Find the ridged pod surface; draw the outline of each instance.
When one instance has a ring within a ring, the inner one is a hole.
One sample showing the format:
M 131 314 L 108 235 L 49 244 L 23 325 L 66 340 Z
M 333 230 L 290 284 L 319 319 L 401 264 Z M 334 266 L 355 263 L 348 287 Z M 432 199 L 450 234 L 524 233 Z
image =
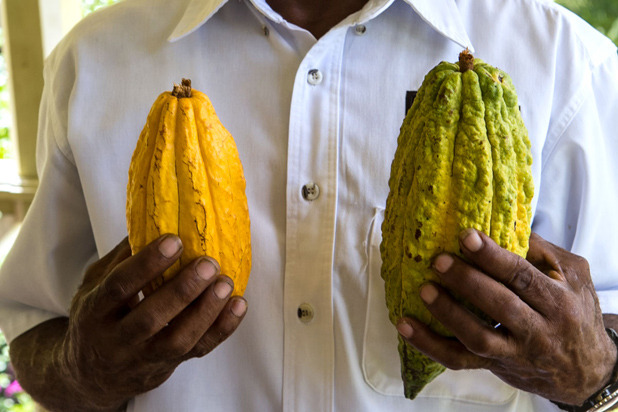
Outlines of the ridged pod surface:
M 133 255 L 161 235 L 168 233 L 177 234 L 182 240 L 184 249 L 180 259 L 160 277 L 143 291 L 146 296 L 173 275 L 177 270 L 196 258 L 205 255 L 215 258 L 220 265 L 222 273 L 234 280 L 234 295 L 243 295 L 251 268 L 250 222 L 243 169 L 233 137 L 220 122 L 208 97 L 199 91 L 191 89 L 190 80 L 183 79 L 182 85 L 175 85 L 173 92 L 162 92 L 152 106 L 145 125 L 140 135 L 130 163 L 126 210 L 129 241 Z
M 383 261 L 381 275 L 385 282 L 385 294 L 391 322 L 395 324 L 402 317 L 414 317 L 426 323 L 435 331 L 446 336 L 452 335 L 432 316 L 419 298 L 419 288 L 429 281 L 440 282 L 430 267 L 433 259 L 442 251 L 460 255 L 458 235 L 465 228 L 475 228 L 487 234 L 501 246 L 524 257 L 527 253 L 531 219 L 531 201 L 534 191 L 531 170 L 532 158 L 527 131 L 521 117 L 514 85 L 506 73 L 475 58 L 467 51 L 462 52 L 458 63 L 441 62 L 427 74 L 401 127 L 398 144 L 392 165 L 380 248 Z M 409 346 L 399 336 L 399 347 L 405 396 L 413 400 L 424 386 L 444 371 L 444 367 Z

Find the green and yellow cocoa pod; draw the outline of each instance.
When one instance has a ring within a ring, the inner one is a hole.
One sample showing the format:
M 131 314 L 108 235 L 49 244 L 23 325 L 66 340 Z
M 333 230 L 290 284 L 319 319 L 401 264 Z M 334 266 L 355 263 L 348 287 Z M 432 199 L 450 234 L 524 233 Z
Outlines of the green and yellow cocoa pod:
M 461 53 L 457 63 L 441 62 L 427 74 L 402 125 L 392 166 L 382 232 L 381 254 L 383 262 L 381 270 L 390 320 L 394 325 L 402 317 L 414 317 L 426 323 L 436 332 L 446 336 L 452 334 L 432 316 L 419 298 L 419 288 L 429 281 L 440 282 L 431 269 L 432 260 L 442 251 L 460 255 L 458 236 L 463 229 L 471 227 L 486 233 L 501 246 L 524 257 L 527 253 L 530 233 L 531 201 L 534 191 L 531 170 L 532 158 L 527 130 L 522 120 L 513 83 L 506 73 L 475 58 L 467 50 Z M 399 347 L 405 396 L 413 400 L 427 383 L 444 371 L 444 367 L 409 346 L 399 336 Z M 474 309 L 481 317 L 487 318 Z

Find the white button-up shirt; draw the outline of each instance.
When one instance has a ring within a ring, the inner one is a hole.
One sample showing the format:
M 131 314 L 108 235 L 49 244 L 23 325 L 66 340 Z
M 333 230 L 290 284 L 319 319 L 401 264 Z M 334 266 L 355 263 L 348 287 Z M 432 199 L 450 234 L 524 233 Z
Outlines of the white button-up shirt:
M 380 272 L 380 229 L 398 132 L 405 113 L 407 92 L 417 90 L 427 72 L 441 60 L 454 61 L 465 46 L 474 51 L 476 56 L 509 72 L 513 79 L 532 144 L 535 191 L 533 230 L 549 240 L 587 258 L 604 313 L 618 313 L 618 255 L 614 248 L 618 223 L 618 58 L 613 43 L 555 4 L 538 0 L 369 0 L 363 9 L 340 22 L 319 40 L 274 12 L 264 0 L 126 0 L 84 19 L 47 59 L 41 112 L 38 153 L 40 188 L 0 276 L 0 326 L 10 339 L 46 319 L 65 315 L 87 265 L 106 253 L 126 236 L 125 211 L 127 175 L 131 154 L 155 97 L 185 76 L 210 97 L 221 120 L 235 138 L 245 170 L 252 229 L 253 267 L 247 291 L 249 311 L 238 331 L 210 355 L 183 363 L 164 385 L 131 401 L 129 411 L 451 411 L 480 411 L 551 410 L 555 407 L 542 398 L 514 389 L 486 371 L 447 371 L 435 380 L 413 401 L 403 399 L 395 329 L 388 321 Z

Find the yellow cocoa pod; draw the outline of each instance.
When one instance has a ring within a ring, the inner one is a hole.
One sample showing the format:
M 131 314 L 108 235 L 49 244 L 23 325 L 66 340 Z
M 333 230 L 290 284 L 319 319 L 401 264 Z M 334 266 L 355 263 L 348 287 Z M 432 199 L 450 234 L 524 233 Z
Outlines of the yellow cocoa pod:
M 486 233 L 502 247 L 526 257 L 531 227 L 531 202 L 534 191 L 531 170 L 532 158 L 528 134 L 521 117 L 514 85 L 506 73 L 473 57 L 468 51 L 463 51 L 457 63 L 441 62 L 427 74 L 401 127 L 397 148 L 392 165 L 382 233 L 381 255 L 383 261 L 381 275 L 385 282 L 386 301 L 391 322 L 395 324 L 402 317 L 414 317 L 426 323 L 436 332 L 448 336 L 450 332 L 432 316 L 418 296 L 420 287 L 427 282 L 440 282 L 431 269 L 432 260 L 442 251 L 460 255 L 458 236 L 463 229 L 471 227 Z M 413 400 L 427 383 L 443 372 L 444 367 L 409 346 L 399 336 L 399 347 L 405 396 Z M 487 318 L 475 308 L 469 307 L 483 318 Z
M 134 151 L 129 170 L 126 211 L 129 242 L 133 255 L 162 234 L 171 233 L 180 236 L 184 248 L 180 259 L 160 277 L 143 290 L 145 295 L 150 293 L 195 258 L 206 255 L 216 259 L 220 265 L 222 273 L 234 280 L 234 295 L 243 295 L 251 268 L 250 224 L 243 169 L 233 137 L 220 122 L 208 97 L 202 92 L 192 89 L 190 80 L 183 79 L 181 85 L 174 85 L 173 92 L 162 92 L 153 104 Z

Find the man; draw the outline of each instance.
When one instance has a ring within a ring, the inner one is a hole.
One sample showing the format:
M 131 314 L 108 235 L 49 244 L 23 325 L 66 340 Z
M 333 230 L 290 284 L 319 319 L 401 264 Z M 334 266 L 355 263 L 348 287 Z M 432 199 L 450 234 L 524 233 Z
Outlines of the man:
M 53 410 L 201 411 L 206 410 L 365 411 L 390 410 L 477 411 L 554 410 L 554 402 L 579 406 L 615 379 L 616 348 L 604 328 L 618 325 L 618 259 L 610 250 L 617 223 L 618 173 L 613 164 L 618 148 L 617 58 L 615 46 L 575 17 L 549 2 L 511 0 L 411 1 L 286 1 L 126 0 L 85 20 L 59 45 L 47 62 L 38 154 L 41 186 L 0 279 L 2 326 L 11 341 L 11 354 L 21 383 L 42 404 Z M 484 60 L 512 74 L 532 144 L 535 190 L 533 232 L 528 261 L 515 259 L 482 234 L 470 230 L 462 233 L 462 250 L 473 266 L 446 254 L 433 261 L 444 286 L 428 285 L 420 292 L 432 313 L 456 334 L 457 341 L 434 336 L 416 319 L 402 319 L 397 328 L 409 343 L 453 369 L 442 374 L 413 401 L 403 399 L 394 328 L 388 321 L 379 271 L 380 230 L 390 168 L 407 92 L 417 90 L 426 72 L 441 60 L 454 60 L 466 46 Z M 191 79 L 195 88 L 209 95 L 222 122 L 234 135 L 245 170 L 252 226 L 253 268 L 245 298 L 229 298 L 230 282 L 211 259 L 197 261 L 182 269 L 174 280 L 135 306 L 135 297 L 143 285 L 177 260 L 182 246 L 173 235 L 160 238 L 132 258 L 125 240 L 125 190 L 131 153 L 154 97 L 184 76 Z M 449 291 L 454 286 L 503 325 L 492 331 L 451 300 Z

